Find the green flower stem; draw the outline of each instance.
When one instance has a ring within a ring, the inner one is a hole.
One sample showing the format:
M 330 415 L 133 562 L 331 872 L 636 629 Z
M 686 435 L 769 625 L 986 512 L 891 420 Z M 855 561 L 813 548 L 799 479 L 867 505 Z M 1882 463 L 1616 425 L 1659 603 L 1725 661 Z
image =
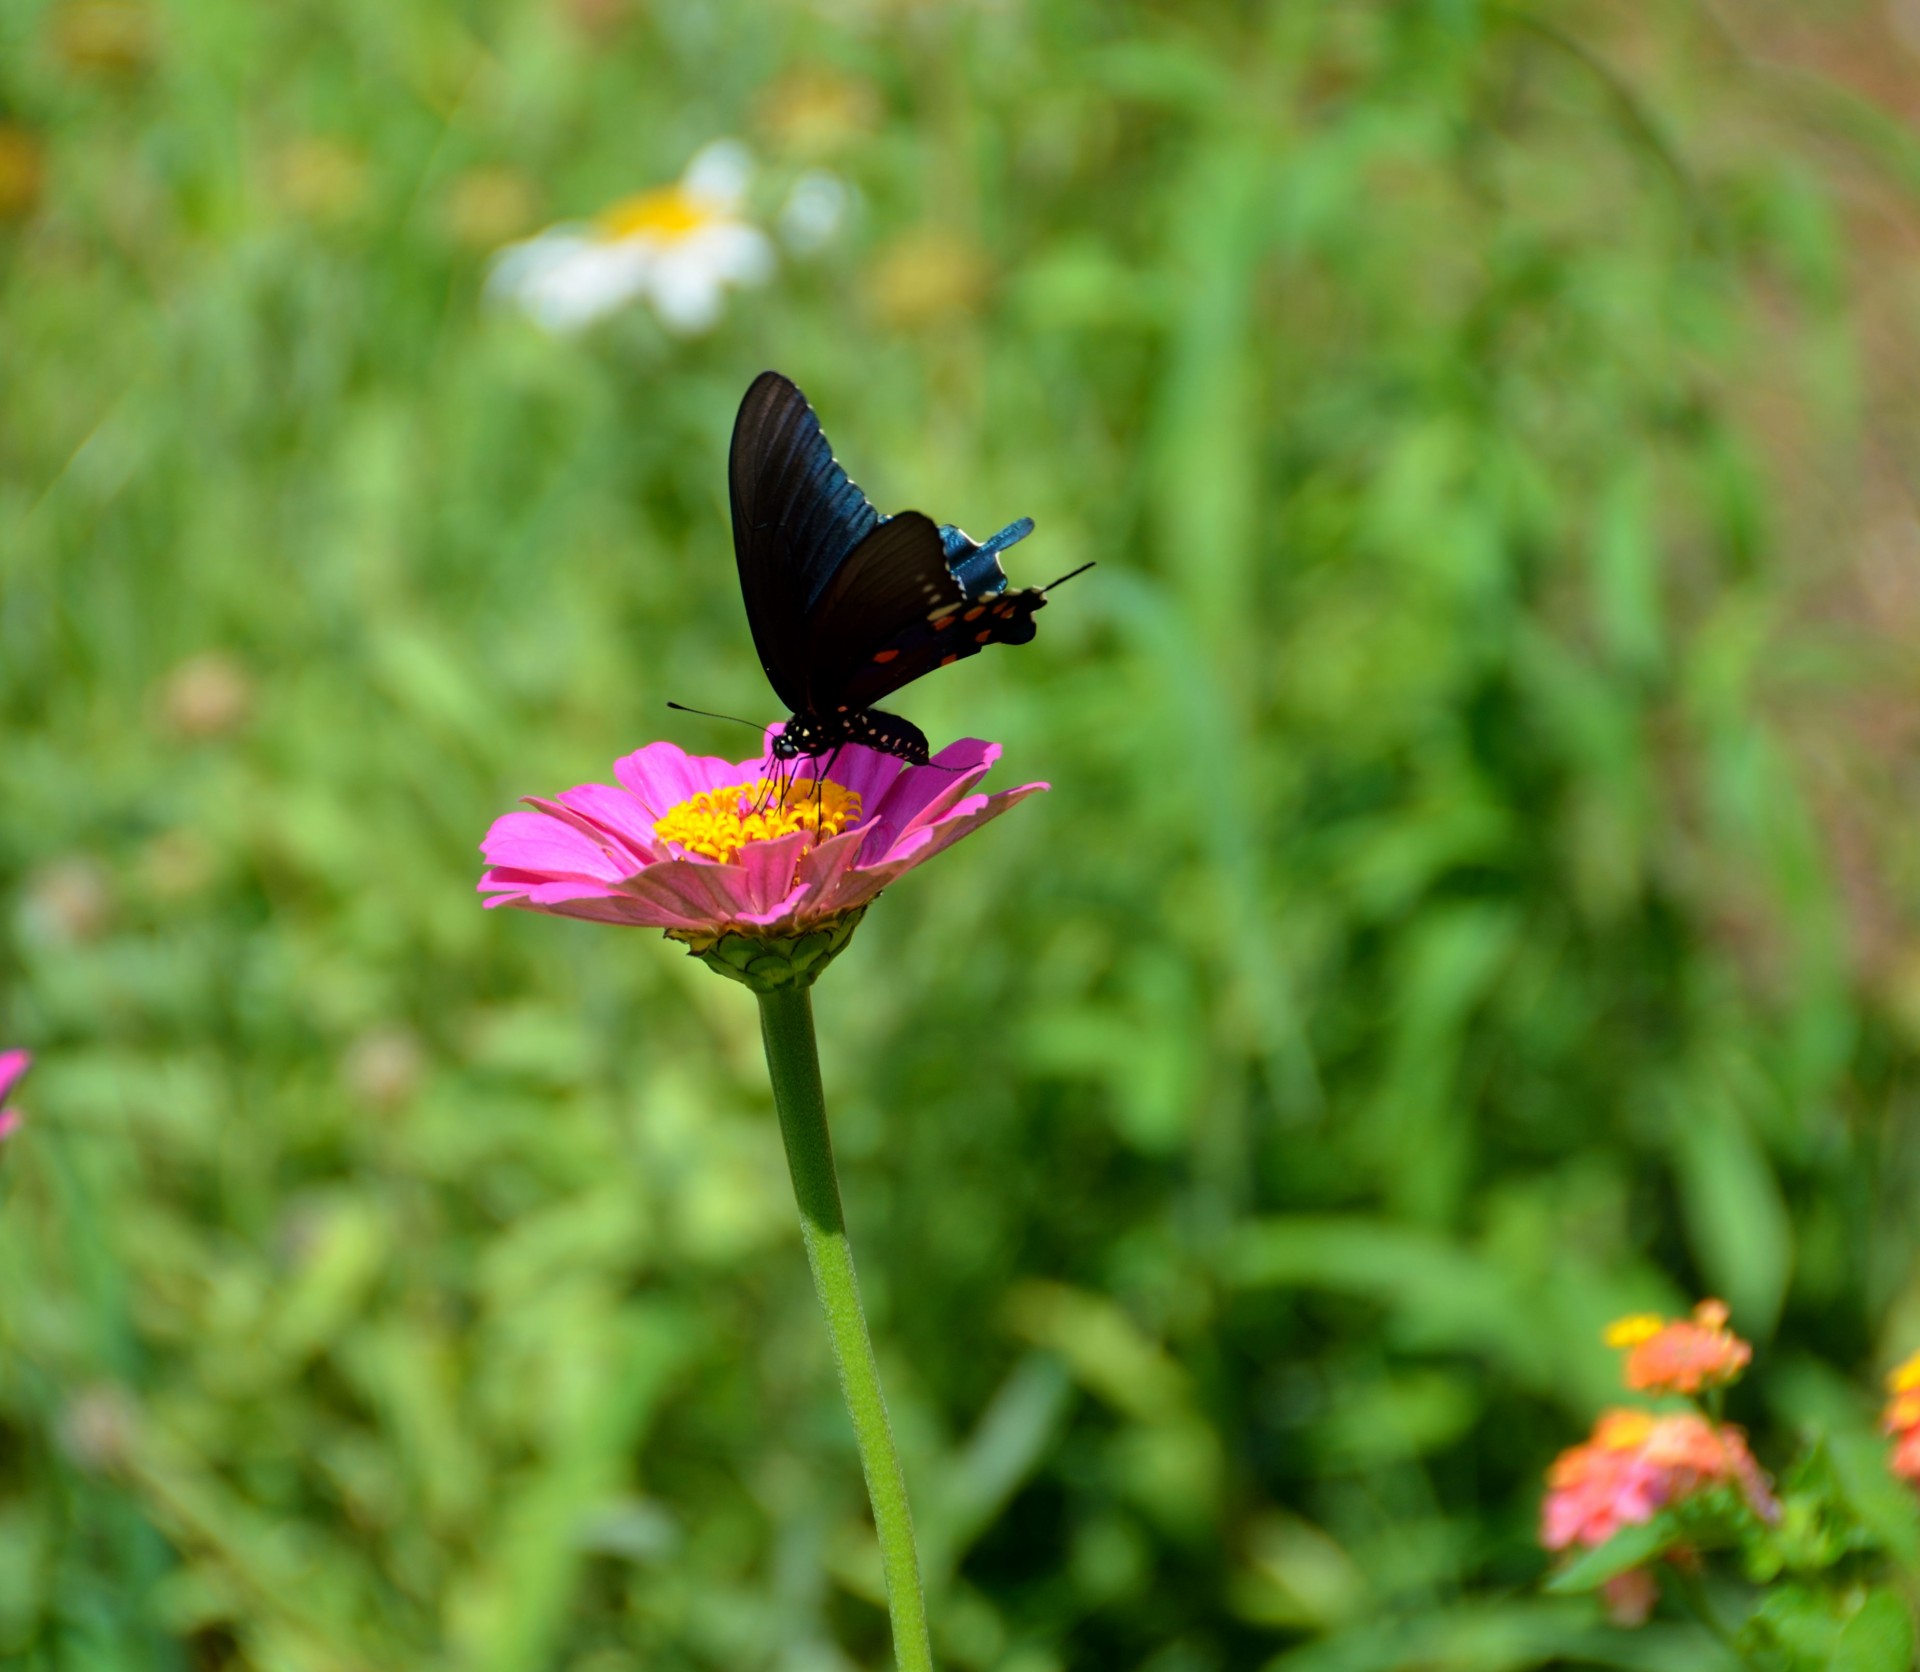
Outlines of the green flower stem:
M 764 1045 L 816 1293 L 826 1317 L 843 1397 L 853 1424 L 881 1550 L 897 1668 L 902 1672 L 932 1672 L 933 1660 L 904 1472 L 888 1419 L 871 1342 L 859 1297 L 828 1132 L 809 990 L 804 984 L 758 991 Z
M 1754 1663 L 1743 1648 L 1735 1635 L 1720 1618 L 1711 1601 L 1704 1582 L 1698 1573 L 1677 1563 L 1661 1562 L 1659 1571 L 1670 1580 L 1670 1587 L 1688 1613 L 1724 1648 L 1729 1657 L 1742 1667 L 1752 1667 Z

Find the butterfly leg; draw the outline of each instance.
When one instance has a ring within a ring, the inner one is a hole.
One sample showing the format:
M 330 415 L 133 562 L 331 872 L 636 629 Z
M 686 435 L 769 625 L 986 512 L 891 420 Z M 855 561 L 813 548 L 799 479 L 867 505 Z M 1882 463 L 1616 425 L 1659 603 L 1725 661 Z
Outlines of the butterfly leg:
M 833 768 L 844 748 L 844 743 L 837 743 L 823 768 L 816 771 L 814 783 L 816 805 L 815 832 L 817 839 L 819 834 L 824 802 L 824 783 L 831 775 Z

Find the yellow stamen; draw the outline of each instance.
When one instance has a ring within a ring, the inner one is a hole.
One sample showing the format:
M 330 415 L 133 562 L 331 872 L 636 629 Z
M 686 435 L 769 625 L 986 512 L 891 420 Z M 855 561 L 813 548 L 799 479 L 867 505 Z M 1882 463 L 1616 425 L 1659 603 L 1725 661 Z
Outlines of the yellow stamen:
M 734 860 L 745 846 L 802 831 L 812 832 L 819 840 L 837 834 L 860 821 L 861 796 L 834 781 L 799 778 L 788 782 L 780 796 L 771 781 L 762 777 L 751 783 L 704 791 L 670 809 L 653 827 L 657 836 L 679 845 L 685 852 L 724 862 Z
M 1603 1338 L 1606 1345 L 1612 1348 L 1628 1348 L 1641 1344 L 1659 1333 L 1665 1326 L 1665 1320 L 1656 1314 L 1638 1314 L 1624 1317 L 1607 1326 Z
M 1915 1353 L 1888 1374 L 1887 1383 L 1890 1390 L 1895 1393 L 1909 1393 L 1920 1389 L 1920 1353 Z
M 691 235 L 719 219 L 711 208 L 676 186 L 649 190 L 618 201 L 595 218 L 597 226 L 611 239 L 644 237 L 671 242 Z

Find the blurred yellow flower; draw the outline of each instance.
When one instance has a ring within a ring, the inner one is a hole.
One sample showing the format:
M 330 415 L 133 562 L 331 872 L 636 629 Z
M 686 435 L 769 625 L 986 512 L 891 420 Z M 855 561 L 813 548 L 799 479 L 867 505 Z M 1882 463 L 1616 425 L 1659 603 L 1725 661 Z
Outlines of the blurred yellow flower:
M 405 1027 L 388 1023 L 371 1029 L 353 1041 L 342 1061 L 342 1076 L 350 1092 L 359 1104 L 375 1111 L 390 1111 L 407 1103 L 419 1089 L 428 1067 L 427 1053 L 417 1034 Z
M 632 0 L 559 0 L 558 10 L 563 22 L 592 42 L 609 39 L 632 21 L 635 8 Z
M 208 739 L 227 735 L 244 725 L 253 710 L 254 685 L 246 670 L 233 658 L 219 652 L 208 652 L 190 658 L 177 666 L 164 680 L 160 695 L 161 712 L 168 728 L 189 738 Z
M 942 228 L 932 227 L 904 235 L 881 253 L 868 282 L 870 304 L 883 323 L 903 330 L 940 324 L 976 313 L 985 297 L 990 275 L 975 245 Z
M 1618 1349 L 1633 1347 L 1657 1335 L 1664 1326 L 1665 1320 L 1657 1314 L 1636 1314 L 1617 1320 L 1606 1328 L 1603 1339 L 1608 1347 Z
M 138 856 L 138 883 L 143 892 L 160 901 L 185 900 L 204 891 L 215 878 L 218 868 L 218 856 L 206 841 L 191 829 L 163 831 L 146 843 Z
M 1920 1390 L 1920 1353 L 1916 1353 L 1889 1372 L 1886 1379 L 1888 1389 L 1891 1393 L 1904 1394 Z
M 25 219 L 38 206 L 44 183 L 44 155 L 38 139 L 29 129 L 12 124 L 0 123 L 0 222 Z
M 269 170 L 274 198 L 301 219 L 322 224 L 336 224 L 352 219 L 364 206 L 369 196 L 369 172 L 363 152 L 347 143 L 327 137 L 307 137 L 288 142 L 275 153 Z
M 449 238 L 470 249 L 492 249 L 528 233 L 539 216 L 539 192 L 532 179 L 520 171 L 502 166 L 484 166 L 466 170 L 453 181 L 442 206 L 441 223 Z
M 55 57 L 67 70 L 81 75 L 112 79 L 129 79 L 147 70 L 157 52 L 153 19 L 147 7 L 116 0 L 71 0 L 53 9 L 48 22 L 50 44 Z
M 718 321 L 726 288 L 763 283 L 773 269 L 771 240 L 739 215 L 751 175 L 751 161 L 739 142 L 722 140 L 704 147 L 675 185 L 646 191 L 615 203 L 589 223 L 567 223 L 501 250 L 488 277 L 488 295 L 516 305 L 545 330 L 562 333 L 582 329 L 633 301 L 645 299 L 665 328 L 687 336 L 705 331 Z
M 756 124 L 777 150 L 804 158 L 831 156 L 869 135 L 879 123 L 880 99 L 871 82 L 813 65 L 790 72 L 771 82 L 757 100 Z
M 104 868 L 91 857 L 75 854 L 54 859 L 30 874 L 23 887 L 21 901 L 22 925 L 31 938 L 55 946 L 82 944 L 98 939 L 111 926 L 115 907 L 111 882 Z

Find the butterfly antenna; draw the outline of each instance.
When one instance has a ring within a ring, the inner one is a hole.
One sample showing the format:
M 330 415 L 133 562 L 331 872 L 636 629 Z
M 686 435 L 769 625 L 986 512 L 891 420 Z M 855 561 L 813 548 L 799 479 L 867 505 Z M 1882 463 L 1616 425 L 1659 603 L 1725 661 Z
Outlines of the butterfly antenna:
M 742 718 L 694 708 L 669 700 L 666 705 L 670 710 L 737 723 L 759 730 L 764 730 L 756 722 Z
M 1095 562 L 1091 561 L 1060 577 L 1039 590 L 1044 594 L 1048 593 L 1095 566 Z

